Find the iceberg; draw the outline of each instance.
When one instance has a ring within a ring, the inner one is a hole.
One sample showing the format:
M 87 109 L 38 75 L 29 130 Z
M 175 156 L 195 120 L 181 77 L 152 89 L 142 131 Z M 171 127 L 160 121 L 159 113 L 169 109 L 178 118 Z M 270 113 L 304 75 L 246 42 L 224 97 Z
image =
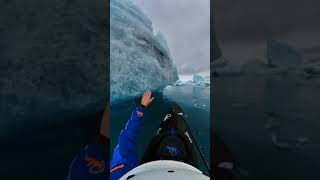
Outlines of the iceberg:
M 231 76 L 254 75 L 281 75 L 292 74 L 290 75 L 302 74 L 301 72 L 305 71 L 308 75 L 317 75 L 319 72 L 319 68 L 316 66 L 308 66 L 304 65 L 304 54 L 298 50 L 288 44 L 274 40 L 269 40 L 266 45 L 266 56 L 259 59 L 248 60 L 247 62 L 239 64 L 234 64 L 222 57 L 211 63 L 211 70 L 214 76 Z
M 1 23 L 0 28 L 0 117 L 0 141 L 10 136 L 16 136 L 21 137 L 23 133 L 28 133 L 28 138 L 32 138 L 30 134 L 42 134 L 44 128 L 49 127 L 50 132 L 55 132 L 56 129 L 50 127 L 55 124 L 64 123 L 60 130 L 72 131 L 66 123 L 73 123 L 77 126 L 80 121 L 93 125 L 96 118 L 90 118 L 96 115 L 99 122 L 101 111 L 104 110 L 109 89 L 107 69 L 109 64 L 106 58 L 106 43 L 105 32 L 106 28 L 104 3 L 97 1 L 93 2 L 79 1 L 49 1 L 45 3 L 41 1 L 0 1 L 0 6 L 4 8 L 0 12 Z
M 165 86 L 178 80 L 178 76 L 177 69 L 172 60 L 168 46 L 164 37 L 161 33 L 154 33 L 151 20 L 131 1 L 129 0 L 111 0 L 110 3 L 110 59 L 110 90 L 111 96 L 110 103 L 113 104 L 125 101 L 140 96 L 144 90 L 149 89 L 156 91 L 163 89 Z
M 179 75 L 179 80 L 178 80 L 170 85 L 177 86 L 195 86 L 206 87 L 210 86 L 210 74 L 206 72 L 200 72 L 202 73 L 197 73 L 193 75 Z
M 196 83 L 202 84 L 206 83 L 206 79 L 202 76 L 199 74 L 194 74 L 193 77 L 193 81 Z
M 206 87 L 210 86 L 210 75 L 206 75 L 205 73 L 197 73 L 193 75 L 193 81 L 196 86 L 199 86 Z
M 294 48 L 287 44 L 273 40 L 269 40 L 267 43 L 267 55 L 268 65 L 271 67 L 280 67 L 291 68 L 300 66 L 303 62 L 303 54 Z

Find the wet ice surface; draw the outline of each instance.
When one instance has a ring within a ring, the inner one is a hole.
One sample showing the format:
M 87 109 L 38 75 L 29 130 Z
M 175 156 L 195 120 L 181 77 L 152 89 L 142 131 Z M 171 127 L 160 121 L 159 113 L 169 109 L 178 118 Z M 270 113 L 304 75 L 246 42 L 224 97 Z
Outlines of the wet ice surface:
M 169 85 L 162 91 L 164 93 L 155 95 L 156 98 L 152 104 L 148 108 L 145 113 L 145 117 L 141 133 L 138 139 L 138 152 L 139 158 L 141 158 L 146 148 L 159 126 L 168 110 L 170 102 L 173 101 L 179 104 L 182 108 L 184 112 L 186 120 L 201 149 L 205 155 L 206 159 L 210 164 L 210 144 L 209 146 L 210 138 L 210 117 L 209 113 L 210 107 L 210 87 L 205 87 L 190 85 L 179 86 Z M 113 150 L 117 143 L 117 138 L 121 130 L 124 126 L 130 116 L 133 109 L 139 103 L 140 99 L 111 106 L 111 146 L 111 150 Z M 206 171 L 204 164 L 203 164 L 198 156 L 199 162 L 198 162 L 200 170 Z M 195 104 L 200 107 L 195 108 Z
M 319 152 L 320 148 L 319 122 L 320 114 L 319 108 L 320 96 L 319 78 L 306 79 L 299 76 L 282 75 L 266 76 L 244 76 L 237 76 L 219 77 L 214 79 L 214 102 L 215 106 L 214 123 L 215 129 L 218 133 L 225 141 L 234 155 L 238 166 L 241 170 L 239 175 L 241 179 L 288 179 L 292 180 L 299 179 L 319 179 L 320 175 L 316 173 L 320 167 L 320 156 Z
M 111 104 L 113 104 L 135 98 L 140 95 L 138 94 L 146 89 L 154 90 L 163 88 L 168 84 L 174 82 L 178 79 L 177 69 L 173 62 L 165 37 L 159 32 L 154 32 L 151 20 L 130 0 L 110 0 L 110 21 L 111 25 L 110 34 L 110 68 L 110 83 L 112 84 L 110 88 L 111 94 Z

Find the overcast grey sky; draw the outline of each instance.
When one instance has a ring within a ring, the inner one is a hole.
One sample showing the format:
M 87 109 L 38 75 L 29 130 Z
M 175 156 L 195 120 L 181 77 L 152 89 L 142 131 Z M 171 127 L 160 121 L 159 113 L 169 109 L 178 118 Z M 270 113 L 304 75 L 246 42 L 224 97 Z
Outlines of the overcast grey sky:
M 199 72 L 210 71 L 209 65 L 210 61 L 210 0 L 137 0 L 134 1 L 152 21 L 153 25 L 155 31 L 161 31 L 166 38 L 174 61 L 178 68 L 179 74 L 191 74 Z
M 265 56 L 265 51 L 266 41 L 269 39 L 274 39 L 283 41 L 306 53 L 307 48 L 308 49 L 320 47 L 320 25 L 319 21 L 320 17 L 320 0 L 260 0 L 244 0 L 240 1 L 236 0 L 214 0 L 213 5 L 216 35 L 223 54 L 228 60 L 241 62 L 246 60 L 259 58 Z

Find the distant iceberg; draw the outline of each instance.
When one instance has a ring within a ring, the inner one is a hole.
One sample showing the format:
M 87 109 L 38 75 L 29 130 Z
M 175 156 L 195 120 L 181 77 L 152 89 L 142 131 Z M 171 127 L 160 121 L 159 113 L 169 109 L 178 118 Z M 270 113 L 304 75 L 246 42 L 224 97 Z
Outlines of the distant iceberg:
M 152 23 L 140 9 L 131 0 L 111 0 L 110 9 L 111 22 L 110 49 L 111 58 L 110 61 L 110 78 L 111 104 L 131 99 L 141 95 L 145 89 L 158 90 L 163 88 L 168 84 L 175 82 L 178 78 L 177 68 L 173 63 L 171 55 L 164 36 L 160 33 L 155 34 L 153 31 Z
M 267 43 L 267 57 L 268 65 L 272 67 L 273 66 L 277 67 L 290 68 L 300 66 L 303 62 L 303 54 L 301 53 L 296 49 L 285 43 L 273 40 L 269 40 Z
M 215 61 L 211 63 L 211 70 L 214 76 L 230 76 L 253 75 L 282 75 L 286 74 L 299 75 L 303 74 L 304 72 L 312 75 L 316 75 L 320 73 L 318 66 L 312 66 L 305 64 L 304 59 L 303 53 L 291 46 L 283 42 L 278 41 L 274 40 L 269 40 L 266 44 L 266 52 L 265 56 L 258 59 L 251 60 L 243 64 L 234 64 L 222 57 Z
M 171 85 L 179 86 L 192 85 L 196 86 L 200 86 L 205 87 L 210 86 L 210 74 L 208 73 L 195 73 L 197 74 L 189 75 L 180 75 L 178 80 L 174 83 Z
M 193 75 L 193 81 L 196 85 L 201 86 L 209 86 L 210 84 L 210 76 L 208 75 L 203 74 L 199 73 L 197 73 Z
M 206 79 L 202 76 L 199 74 L 194 74 L 193 77 L 193 81 L 196 83 L 205 83 L 206 81 Z

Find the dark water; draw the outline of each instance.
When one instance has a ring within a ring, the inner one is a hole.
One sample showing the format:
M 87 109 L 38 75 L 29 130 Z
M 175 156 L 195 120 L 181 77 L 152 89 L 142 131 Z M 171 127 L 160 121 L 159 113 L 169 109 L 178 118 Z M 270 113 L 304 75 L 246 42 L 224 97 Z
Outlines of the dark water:
M 0 180 L 18 180 L 22 179 L 43 180 L 52 180 L 63 179 L 67 176 L 69 165 L 74 157 L 86 144 L 95 143 L 99 132 L 99 127 L 102 115 L 102 111 L 85 117 L 81 116 L 74 119 L 65 119 L 64 121 L 56 120 L 61 123 L 52 124 L 47 127 L 39 127 L 31 129 L 23 133 L 19 132 L 22 127 L 18 126 L 15 132 L 11 132 L 12 136 L 7 136 L 4 140 L 3 137 L 0 141 L 1 152 L 0 157 Z
M 318 171 L 320 167 L 320 90 L 319 81 L 315 80 L 305 80 L 301 78 L 286 76 L 262 77 L 243 76 L 241 77 L 219 77 L 214 80 L 214 129 L 224 140 L 234 155 L 238 165 L 240 173 L 240 179 L 264 179 L 268 180 L 273 179 L 286 179 L 290 180 L 311 179 L 320 179 L 320 175 Z
M 186 120 L 196 140 L 201 147 L 202 152 L 204 153 L 209 164 L 210 162 L 210 117 L 209 113 L 210 105 L 210 87 L 199 87 L 190 85 L 182 86 L 173 86 L 169 85 L 164 89 L 163 93 L 155 95 L 155 99 L 145 113 L 143 125 L 141 133 L 138 139 L 137 147 L 138 155 L 141 158 L 150 141 L 158 128 L 169 108 L 169 104 L 173 101 L 179 104 L 182 108 L 186 116 Z M 132 101 L 111 106 L 111 150 L 111 154 L 117 143 L 117 138 L 121 130 L 125 125 L 135 107 L 139 104 L 140 98 Z M 206 173 L 205 166 L 197 153 L 199 169 Z

